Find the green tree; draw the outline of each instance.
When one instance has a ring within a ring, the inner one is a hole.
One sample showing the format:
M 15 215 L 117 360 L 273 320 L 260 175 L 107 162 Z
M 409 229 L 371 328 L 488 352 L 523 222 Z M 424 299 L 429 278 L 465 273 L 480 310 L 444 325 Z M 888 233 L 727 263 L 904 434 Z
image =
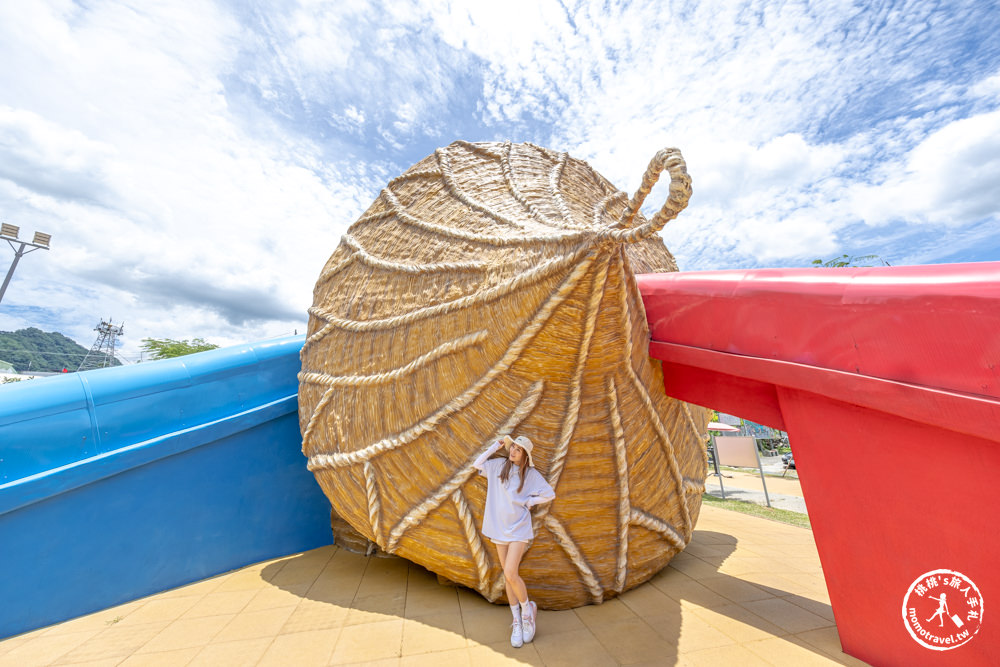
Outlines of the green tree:
M 177 357 L 218 348 L 218 345 L 209 343 L 202 338 L 180 340 L 149 338 L 144 338 L 141 348 L 144 352 L 148 353 L 152 359 L 163 359 Z
M 852 255 L 844 254 L 840 256 L 826 261 L 819 259 L 814 259 L 811 263 L 814 267 L 821 268 L 864 267 L 885 266 L 892 266 L 885 260 L 875 254 L 851 256 Z
M 0 359 L 8 362 L 19 372 L 60 372 L 64 367 L 74 372 L 88 353 L 88 349 L 58 332 L 45 332 L 32 327 L 12 332 L 0 331 Z M 122 363 L 116 359 L 112 359 L 110 364 L 116 366 Z

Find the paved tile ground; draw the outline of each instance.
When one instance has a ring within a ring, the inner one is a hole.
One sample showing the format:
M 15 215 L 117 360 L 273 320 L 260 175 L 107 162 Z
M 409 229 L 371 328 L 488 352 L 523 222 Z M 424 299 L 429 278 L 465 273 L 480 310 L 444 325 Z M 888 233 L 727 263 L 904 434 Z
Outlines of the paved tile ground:
M 517 650 L 509 647 L 509 608 L 490 604 L 470 591 L 440 585 L 432 573 L 398 558 L 367 558 L 331 546 L 258 564 L 0 642 L 0 666 L 59 665 L 320 665 L 361 663 L 379 665 L 489 665 L 493 664 L 568 665 L 761 665 L 864 664 L 842 653 L 812 535 L 808 530 L 705 506 L 691 545 L 651 581 L 605 604 L 558 612 L 539 611 L 536 641 Z

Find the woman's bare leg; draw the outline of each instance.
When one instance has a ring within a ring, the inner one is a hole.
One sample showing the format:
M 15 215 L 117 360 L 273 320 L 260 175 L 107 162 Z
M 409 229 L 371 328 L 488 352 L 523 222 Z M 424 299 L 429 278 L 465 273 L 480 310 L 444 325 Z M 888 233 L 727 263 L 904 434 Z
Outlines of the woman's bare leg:
M 498 554 L 499 562 L 502 568 L 506 561 L 508 550 L 508 545 L 494 544 Z M 508 603 L 512 605 L 516 604 L 517 598 L 505 574 L 504 584 L 505 582 L 505 590 L 508 601 Z
M 518 572 L 520 564 L 527 546 L 527 542 L 513 542 L 508 545 L 496 545 L 499 557 L 504 570 L 506 595 L 510 604 L 527 602 L 528 598 L 526 587 Z

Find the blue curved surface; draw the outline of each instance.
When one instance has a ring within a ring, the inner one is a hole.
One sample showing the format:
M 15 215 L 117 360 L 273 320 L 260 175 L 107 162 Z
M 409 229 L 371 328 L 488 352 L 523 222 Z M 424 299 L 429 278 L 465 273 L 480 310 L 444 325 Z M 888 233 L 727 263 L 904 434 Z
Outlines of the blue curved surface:
M 303 335 L 205 352 L 176 359 L 56 376 L 0 386 L 0 546 L 0 637 L 12 635 L 151 594 L 264 559 L 310 549 L 332 542 L 328 502 L 304 464 L 297 413 L 297 377 Z

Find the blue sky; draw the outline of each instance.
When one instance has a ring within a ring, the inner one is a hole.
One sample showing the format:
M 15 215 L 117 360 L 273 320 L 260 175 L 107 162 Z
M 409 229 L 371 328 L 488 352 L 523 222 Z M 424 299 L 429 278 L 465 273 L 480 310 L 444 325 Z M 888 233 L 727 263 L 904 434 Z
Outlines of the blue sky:
M 0 308 L 0 331 L 32 326 L 63 332 L 88 346 L 100 317 L 125 321 L 124 356 L 135 360 L 142 337 L 205 338 L 224 345 L 304 330 L 314 281 L 344 232 L 392 177 L 453 139 L 531 141 L 584 159 L 629 194 L 656 148 L 676 145 L 685 154 L 695 190 L 689 208 L 662 233 L 683 270 L 800 266 L 844 253 L 879 255 L 894 265 L 1000 260 L 1000 39 L 1000 11 L 994 2 L 669 2 L 473 1 L 129 2 L 20 0 L 0 4 L 0 218 L 21 227 L 23 237 L 38 229 L 53 234 L 52 250 L 24 257 Z M 646 203 L 654 211 L 666 195 L 655 189 Z

